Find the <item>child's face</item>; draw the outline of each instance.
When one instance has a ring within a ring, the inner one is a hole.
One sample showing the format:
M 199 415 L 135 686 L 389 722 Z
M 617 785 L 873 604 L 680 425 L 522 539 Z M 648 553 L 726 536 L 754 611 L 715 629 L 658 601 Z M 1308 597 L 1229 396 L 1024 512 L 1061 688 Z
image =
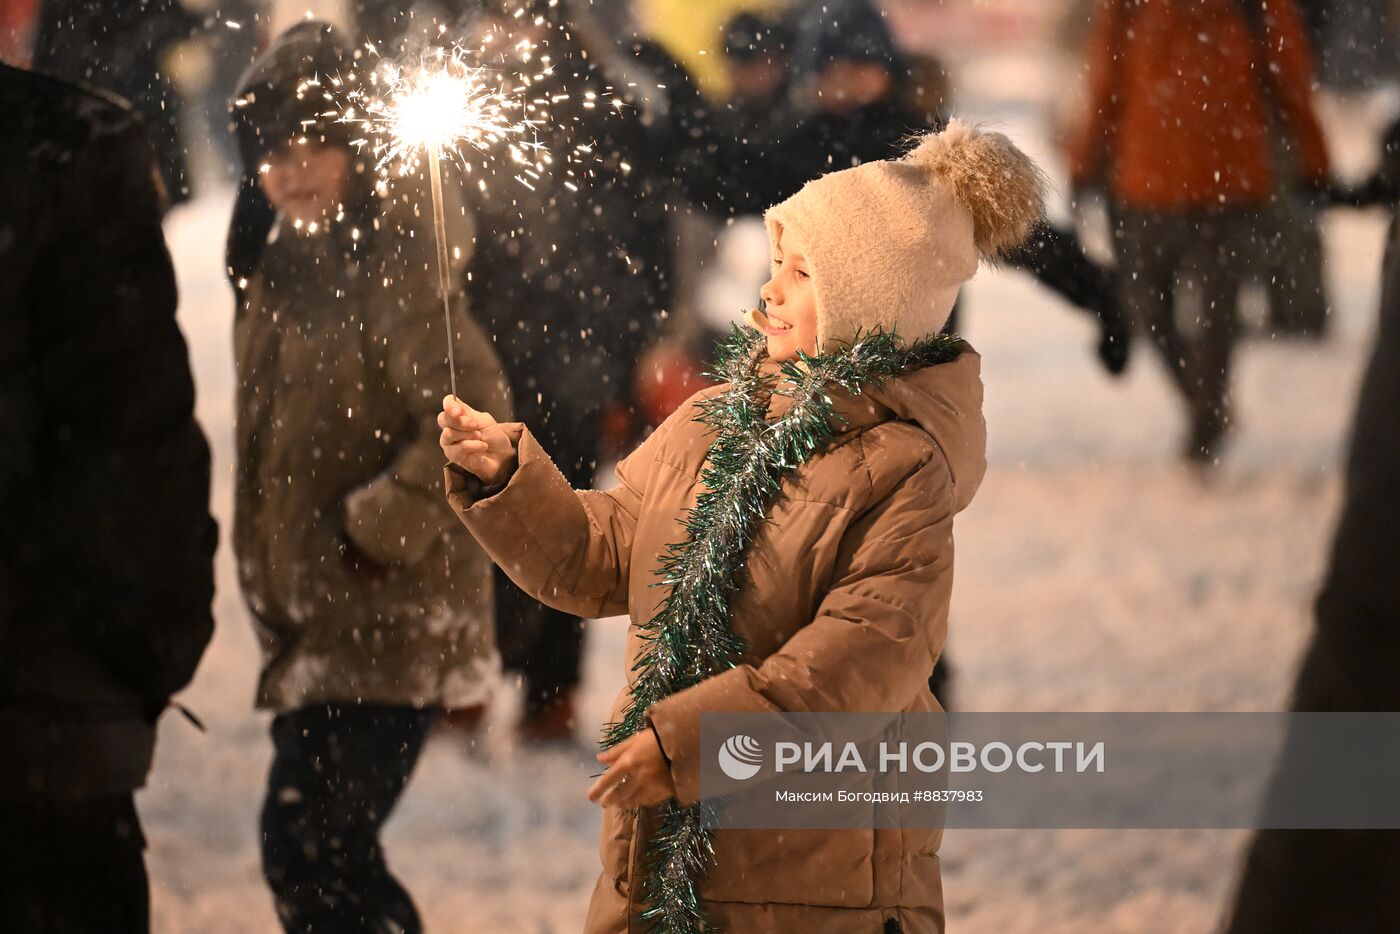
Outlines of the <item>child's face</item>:
M 819 74 L 816 82 L 817 104 L 819 108 L 830 113 L 841 114 L 881 101 L 889 95 L 893 88 L 893 78 L 887 66 L 874 62 L 844 59 L 839 59 L 827 65 Z
M 337 212 L 344 200 L 351 160 L 351 153 L 343 146 L 291 142 L 270 154 L 263 165 L 259 178 L 262 189 L 275 209 L 294 222 L 309 224 L 323 221 Z
M 759 55 L 744 60 L 731 62 L 729 72 L 734 96 L 737 100 L 745 102 L 763 102 L 771 100 L 781 88 L 786 69 L 785 63 L 776 57 L 767 55 Z
M 796 359 L 799 350 L 811 355 L 816 354 L 816 297 L 810 267 L 803 253 L 802 245 L 793 234 L 780 230 L 773 252 L 771 278 L 760 290 L 768 320 L 763 329 L 767 337 L 767 350 L 770 358 L 778 362 Z

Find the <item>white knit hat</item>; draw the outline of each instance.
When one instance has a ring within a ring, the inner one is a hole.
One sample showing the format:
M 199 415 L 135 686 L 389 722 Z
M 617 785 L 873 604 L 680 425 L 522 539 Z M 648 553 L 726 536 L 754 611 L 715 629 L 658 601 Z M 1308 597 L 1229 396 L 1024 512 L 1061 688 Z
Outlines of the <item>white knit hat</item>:
M 961 284 L 974 276 L 980 258 L 995 259 L 1003 251 L 1020 244 L 1043 212 L 1044 179 L 1036 165 L 1002 134 L 984 132 L 955 119 L 943 131 L 926 135 L 901 159 L 872 162 L 822 176 L 764 214 L 771 247 L 776 248 L 779 232 L 788 231 L 800 241 L 811 270 L 816 299 L 818 353 L 831 349 L 826 342 L 850 342 L 855 335 L 879 328 L 911 341 L 936 334 L 947 321 Z

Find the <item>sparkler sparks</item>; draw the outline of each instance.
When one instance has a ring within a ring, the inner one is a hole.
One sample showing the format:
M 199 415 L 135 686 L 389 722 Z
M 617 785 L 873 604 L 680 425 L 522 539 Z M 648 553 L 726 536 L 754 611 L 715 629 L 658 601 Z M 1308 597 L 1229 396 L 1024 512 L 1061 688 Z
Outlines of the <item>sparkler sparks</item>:
M 454 338 L 450 309 L 452 288 L 442 186 L 442 158 L 453 160 L 469 169 L 463 147 L 484 152 L 490 147 L 504 143 L 515 161 L 524 162 L 528 144 L 519 139 L 530 134 L 534 123 L 523 116 L 525 105 L 518 95 L 503 89 L 486 68 L 473 64 L 459 45 L 448 49 L 436 48 L 421 55 L 417 62 L 408 66 L 384 61 L 370 76 L 368 86 L 353 90 L 343 120 L 365 126 L 370 138 L 355 141 L 359 146 L 372 145 L 378 172 L 408 175 L 418 167 L 420 158 L 426 156 L 432 197 L 439 286 L 447 332 L 448 361 L 452 396 L 457 396 Z
M 552 168 L 553 155 L 537 138 L 536 131 L 550 123 L 549 106 L 571 98 L 567 88 L 553 94 L 542 86 L 556 83 L 550 55 L 539 55 L 532 40 L 522 38 L 498 56 L 503 63 L 529 64 L 536 73 L 505 75 L 481 64 L 489 45 L 500 36 L 491 32 L 474 53 L 458 45 L 434 48 L 405 61 L 383 60 L 343 98 L 347 105 L 337 118 L 362 129 L 365 136 L 352 142 L 373 152 L 377 172 L 386 180 L 416 173 L 425 164 L 431 188 L 439 283 L 448 336 L 448 358 L 453 396 L 457 392 L 450 303 L 452 288 L 443 198 L 442 163 L 445 159 L 470 173 L 474 155 L 509 159 L 516 181 L 530 189 Z M 591 152 L 591 147 L 580 145 L 563 157 L 568 164 Z M 595 91 L 586 92 L 586 106 L 592 109 L 600 95 Z M 575 193 L 579 186 L 565 179 L 564 186 Z M 572 169 L 565 168 L 567 177 L 579 178 Z M 485 191 L 485 178 L 479 178 L 476 185 Z M 369 54 L 379 56 L 372 45 Z
M 473 63 L 467 50 L 455 45 L 449 49 L 435 48 L 407 64 L 384 60 L 370 75 L 368 85 L 350 93 L 351 104 L 342 118 L 365 128 L 368 137 L 355 143 L 372 147 L 378 172 L 408 174 L 418 166 L 420 157 L 438 155 L 466 166 L 467 150 L 484 151 L 504 143 L 514 162 L 524 161 L 524 153 L 536 146 L 530 138 L 538 122 L 527 117 L 519 89 L 506 87 L 489 69 Z

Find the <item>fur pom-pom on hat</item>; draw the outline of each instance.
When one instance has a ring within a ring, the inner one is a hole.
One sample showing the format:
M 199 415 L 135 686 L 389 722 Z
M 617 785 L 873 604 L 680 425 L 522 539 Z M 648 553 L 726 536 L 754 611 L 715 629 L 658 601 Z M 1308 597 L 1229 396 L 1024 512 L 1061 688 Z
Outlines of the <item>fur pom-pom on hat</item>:
M 974 275 L 981 260 L 993 261 L 1022 242 L 1042 215 L 1045 180 L 1039 168 L 1006 137 L 954 120 L 943 131 L 926 134 L 900 158 L 869 163 L 820 177 L 764 215 L 771 246 L 776 249 L 780 236 L 795 238 L 810 265 L 816 297 L 818 353 L 828 349 L 831 342 L 850 342 L 856 334 L 882 328 L 911 341 L 934 335 L 945 325 L 962 284 Z
M 998 260 L 1004 252 L 1022 244 L 1042 214 L 1046 183 L 1044 172 L 1003 134 L 983 131 L 954 118 L 943 131 L 925 134 L 905 156 L 906 161 L 925 168 L 951 185 L 958 202 L 971 214 L 975 247 L 984 259 Z

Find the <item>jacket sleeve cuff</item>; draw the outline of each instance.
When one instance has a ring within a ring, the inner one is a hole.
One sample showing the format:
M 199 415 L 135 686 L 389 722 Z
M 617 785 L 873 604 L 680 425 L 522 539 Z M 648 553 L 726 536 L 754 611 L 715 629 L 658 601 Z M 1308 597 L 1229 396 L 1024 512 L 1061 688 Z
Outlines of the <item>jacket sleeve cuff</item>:
M 663 759 L 669 771 L 673 761 L 667 753 L 659 732 L 653 722 L 649 720 L 647 722 L 650 729 L 658 744 L 658 748 Z
M 579 538 L 588 534 L 588 517 L 574 490 L 530 432 L 520 423 L 502 425 L 516 446 L 517 466 L 502 489 L 490 496 L 491 488 L 469 489 L 465 474 L 449 467 L 445 472 L 448 504 L 490 557 L 526 592 L 549 605 L 584 617 L 604 609 L 603 601 L 576 595 L 569 569 L 578 563 Z
M 479 478 L 455 464 L 449 462 L 445 467 L 446 488 L 449 494 L 459 494 L 463 499 L 474 502 L 490 498 L 503 491 L 509 483 L 509 479 L 488 485 L 483 483 Z
M 483 483 L 478 477 L 455 464 L 449 462 L 444 467 L 445 488 L 449 502 L 453 507 L 461 511 L 469 509 L 478 502 L 494 497 L 508 488 L 520 473 L 520 466 L 518 460 L 516 468 L 506 480 L 488 485 Z M 509 436 L 518 454 L 524 427 L 523 423 L 506 423 L 501 426 Z
M 664 754 L 669 760 L 678 803 L 685 807 L 700 801 L 701 715 L 712 713 L 746 713 L 771 712 L 777 709 L 751 686 L 750 675 L 754 670 L 747 665 L 741 665 L 654 703 L 647 709 L 647 720 L 656 732 Z

